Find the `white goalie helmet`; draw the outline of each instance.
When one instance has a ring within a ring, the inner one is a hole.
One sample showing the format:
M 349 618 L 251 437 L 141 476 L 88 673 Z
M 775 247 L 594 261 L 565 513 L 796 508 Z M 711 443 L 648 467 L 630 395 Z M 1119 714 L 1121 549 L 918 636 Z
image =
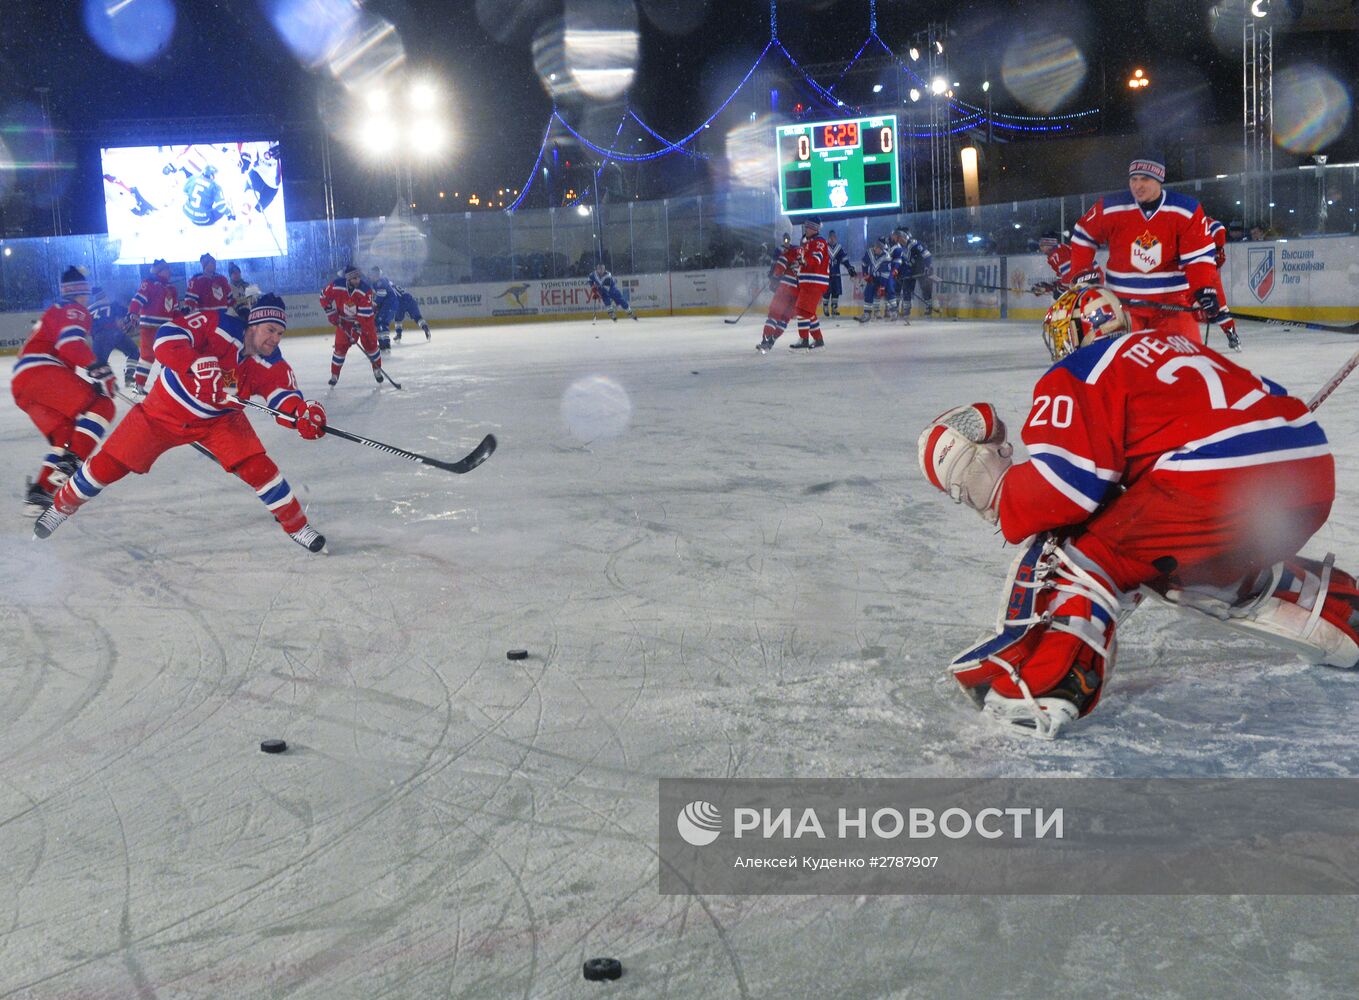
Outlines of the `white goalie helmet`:
M 1053 303 L 1044 319 L 1043 338 L 1055 362 L 1100 338 L 1119 336 L 1130 330 L 1130 322 L 1127 314 L 1116 294 L 1106 287 L 1099 285 L 1083 285 L 1068 290 Z

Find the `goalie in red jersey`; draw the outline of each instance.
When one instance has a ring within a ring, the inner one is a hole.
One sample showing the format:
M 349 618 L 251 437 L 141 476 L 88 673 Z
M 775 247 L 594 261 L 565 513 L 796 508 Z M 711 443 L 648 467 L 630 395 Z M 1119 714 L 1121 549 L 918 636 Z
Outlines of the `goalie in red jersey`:
M 1335 492 L 1334 463 L 1327 440 L 1307 404 L 1225 357 L 1179 334 L 1148 330 L 1129 333 L 1130 320 L 1111 290 L 1085 285 L 1065 294 L 1048 320 L 1060 360 L 1038 381 L 1022 434 L 1030 460 L 1013 464 L 1003 425 L 988 404 L 959 407 L 940 416 L 920 435 L 919 462 L 929 482 L 977 511 L 1023 549 L 1011 569 L 997 634 L 957 657 L 950 669 L 987 715 L 1048 738 L 1095 708 L 1114 660 L 1116 626 L 1148 594 L 1283 646 L 1316 664 L 1359 666 L 1359 586 L 1332 559 L 1305 559 L 1297 553 L 1329 516 Z
M 164 451 L 194 442 L 210 452 L 224 470 L 234 474 L 252 488 L 290 538 L 312 552 L 324 551 L 325 538 L 311 527 L 295 496 L 243 413 L 245 398 L 258 395 L 287 416 L 276 418 L 280 425 L 296 429 L 304 439 L 315 440 L 324 434 L 327 419 L 321 403 L 303 400 L 292 370 L 278 349 L 287 324 L 284 303 L 277 295 L 263 294 L 251 310 L 248 322 L 213 311 L 197 311 L 160 326 L 155 338 L 154 355 L 163 368 L 144 402 L 134 407 L 110 434 L 103 447 L 82 465 L 57 493 L 52 504 L 35 525 L 35 537 L 46 538 L 82 505 L 131 472 L 145 474 Z

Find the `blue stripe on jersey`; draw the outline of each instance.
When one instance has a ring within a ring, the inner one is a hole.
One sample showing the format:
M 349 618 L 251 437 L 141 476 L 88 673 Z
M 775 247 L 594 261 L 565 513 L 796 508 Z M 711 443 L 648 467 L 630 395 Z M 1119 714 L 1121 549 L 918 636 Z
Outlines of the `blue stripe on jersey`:
M 1261 381 L 1267 388 L 1270 395 L 1289 395 L 1288 391 L 1281 385 L 1265 377 L 1261 376 Z
M 1195 199 L 1187 195 L 1175 191 L 1165 190 L 1163 207 L 1168 207 L 1190 215 L 1197 211 L 1200 203 Z
M 196 398 L 184 386 L 177 375 L 170 369 L 162 367 L 160 381 L 177 401 L 194 416 L 204 419 L 210 419 L 228 414 L 233 411 L 227 409 L 220 409 L 208 406 Z
M 829 277 L 822 275 L 799 275 L 799 284 L 818 285 L 829 285 Z
M 1031 460 L 1041 464 L 1051 475 L 1043 476 L 1051 483 L 1053 475 L 1070 489 L 1061 491 L 1080 506 L 1092 511 L 1102 504 L 1113 484 L 1111 480 L 1102 477 L 1095 472 L 1081 468 L 1062 456 L 1051 452 L 1030 450 Z M 1073 490 L 1080 498 L 1072 495 Z
M 303 400 L 302 394 L 297 389 L 280 389 L 266 399 L 267 404 L 275 409 L 281 409 L 281 405 L 287 398 L 292 397 Z
M 1285 421 L 1281 418 L 1256 422 L 1206 439 L 1206 443 L 1190 442 L 1182 450 L 1166 454 L 1156 462 L 1156 468 L 1171 470 L 1198 470 L 1239 467 L 1330 453 L 1325 432 L 1312 419 L 1310 413 L 1293 421 Z
M 175 340 L 185 340 L 192 344 L 192 337 L 186 330 L 171 323 L 167 323 L 158 328 L 153 344 L 153 351 L 163 343 L 168 343 Z
M 1165 272 L 1146 274 L 1112 271 L 1106 270 L 1106 285 L 1117 290 L 1143 291 L 1150 292 L 1163 292 L 1187 289 L 1187 279 L 1182 272 Z
M 1092 248 L 1097 248 L 1098 244 L 1091 235 L 1078 224 L 1073 228 L 1071 242 L 1075 244 L 1083 245 Z
M 1092 371 L 1099 363 L 1106 353 L 1114 348 L 1119 343 L 1119 338 L 1100 338 L 1078 349 L 1058 362 L 1049 369 L 1063 368 L 1067 370 L 1077 379 L 1083 382 L 1087 381 Z
M 55 365 L 63 368 L 68 367 L 64 361 L 54 355 L 34 353 L 20 357 L 13 368 L 15 374 L 21 371 L 46 365 Z

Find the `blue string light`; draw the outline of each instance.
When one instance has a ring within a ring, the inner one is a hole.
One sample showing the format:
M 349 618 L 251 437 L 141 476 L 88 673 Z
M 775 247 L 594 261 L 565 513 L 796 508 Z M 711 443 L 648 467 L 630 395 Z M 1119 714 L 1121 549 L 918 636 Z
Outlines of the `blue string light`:
M 665 148 L 688 156 L 697 159 L 711 159 L 708 154 L 691 150 L 672 142 L 657 132 L 636 115 L 635 111 L 630 110 L 629 113 L 635 122 L 645 131 L 660 142 Z
M 641 163 L 679 152 L 696 159 L 708 159 L 709 155 L 686 148 L 688 144 L 721 115 L 746 85 L 772 48 L 776 47 L 812 90 L 813 97 L 835 112 L 851 107 L 834 95 L 834 90 L 863 55 L 870 43 L 875 42 L 890 56 L 894 63 L 927 92 L 931 90 L 930 84 L 877 35 L 877 0 L 870 0 L 870 34 L 830 87 L 822 87 L 796 60 L 777 38 L 777 0 L 770 0 L 770 39 L 733 91 L 711 115 L 689 134 L 675 141 L 668 140 L 646 123 L 629 106 L 620 121 L 611 146 L 607 149 L 594 143 L 569 124 L 562 116 L 554 103 L 532 170 L 518 197 L 505 212 L 512 213 L 523 203 L 535 180 L 555 123 L 559 122 L 566 131 L 586 148 L 601 155 L 603 159 L 595 173 L 596 184 L 608 161 Z M 1073 129 L 1078 120 L 1102 112 L 1097 108 L 1060 115 L 1026 115 L 989 111 L 958 98 L 948 98 L 948 105 L 961 115 L 960 123 L 945 133 L 951 135 L 985 126 L 1012 132 L 1049 133 Z M 616 148 L 625 122 L 628 117 L 662 145 L 659 150 L 642 154 L 620 153 Z M 937 134 L 937 130 L 911 131 L 901 128 L 898 134 L 911 138 L 925 138 Z M 862 107 L 855 106 L 853 111 L 862 112 Z
M 526 197 L 536 178 L 538 169 L 543 157 L 551 132 L 553 122 L 556 116 L 556 107 L 554 103 L 552 114 L 549 118 L 539 150 L 528 179 L 522 187 L 518 198 L 505 210 L 507 214 L 513 214 Z

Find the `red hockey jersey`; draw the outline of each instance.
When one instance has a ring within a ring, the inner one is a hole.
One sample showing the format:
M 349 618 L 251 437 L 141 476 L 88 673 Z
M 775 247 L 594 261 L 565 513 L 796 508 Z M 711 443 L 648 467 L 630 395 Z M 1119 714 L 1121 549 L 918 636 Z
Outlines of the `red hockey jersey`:
M 356 327 L 366 333 L 376 334 L 372 288 L 364 281 L 354 288 L 349 288 L 343 279 L 335 279 L 319 295 L 320 304 L 331 322 L 342 327 Z
M 815 285 L 823 289 L 829 286 L 830 251 L 827 241 L 818 235 L 804 239 L 800 247 L 802 261 L 798 278 L 800 286 Z
M 776 259 L 771 271 L 771 287 L 778 285 L 788 286 L 794 288 L 798 285 L 798 264 L 802 247 L 790 245 L 782 250 Z
M 21 349 L 13 370 L 15 374 L 44 365 L 53 365 L 80 372 L 95 362 L 90 336 L 92 321 L 89 311 L 76 301 L 56 303 L 48 308 Z
M 141 284 L 137 292 L 129 303 L 128 312 L 142 326 L 157 327 L 173 318 L 178 308 L 179 302 L 177 289 L 173 285 L 161 282 L 154 277 L 148 277 Z
M 189 280 L 184 303 L 186 311 L 196 309 L 224 309 L 230 307 L 232 302 L 232 288 L 228 279 L 220 274 L 207 275 L 200 272 L 196 274 Z
M 1056 248 L 1047 254 L 1047 263 L 1051 267 L 1059 282 L 1066 284 L 1070 282 L 1071 276 L 1071 263 L 1072 250 L 1070 245 L 1065 243 L 1059 243 Z
M 1031 460 L 1014 465 L 1004 477 L 998 504 L 1000 523 L 1006 539 L 1016 543 L 1034 533 L 1084 522 L 1122 486 L 1129 486 L 1152 470 L 1176 474 L 1254 466 L 1331 454 L 1326 437 L 1304 402 L 1286 394 L 1284 388 L 1181 336 L 1164 336 L 1149 331 L 1096 341 L 1056 363 L 1035 385 L 1031 410 L 1021 433 Z
M 1074 277 L 1093 267 L 1096 249 L 1103 244 L 1109 246 L 1104 283 L 1120 297 L 1188 304 L 1192 292 L 1215 284 L 1214 245 L 1206 233 L 1203 210 L 1195 199 L 1170 191 L 1163 191 L 1159 206 L 1148 216 L 1128 191 L 1100 198 L 1072 229 L 1070 271 Z
M 276 410 L 290 396 L 302 399 L 293 371 L 277 349 L 267 357 L 249 355 L 244 352 L 244 323 L 236 316 L 209 310 L 190 313 L 160 327 L 156 335 L 154 353 L 162 368 L 159 376 L 142 405 L 148 414 L 175 424 L 196 420 L 210 420 L 236 411 L 232 409 L 210 407 L 195 397 L 185 385 L 193 383 L 187 370 L 196 359 L 209 356 L 217 358 L 227 386 L 233 386 L 239 398 L 261 397 Z M 291 420 L 280 422 L 292 427 Z

